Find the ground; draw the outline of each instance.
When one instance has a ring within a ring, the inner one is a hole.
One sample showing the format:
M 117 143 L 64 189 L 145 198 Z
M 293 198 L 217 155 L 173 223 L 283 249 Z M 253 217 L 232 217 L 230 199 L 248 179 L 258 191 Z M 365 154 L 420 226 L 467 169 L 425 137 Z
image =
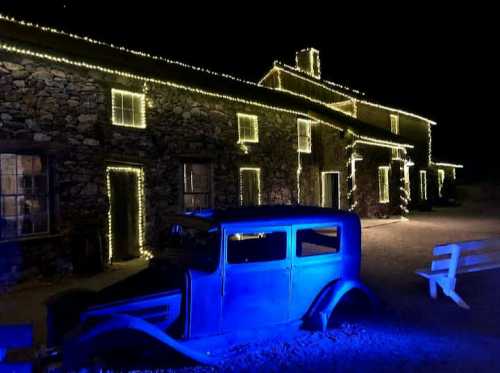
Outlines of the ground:
M 431 370 L 438 372 L 464 372 L 469 371 L 500 372 L 500 362 L 500 269 L 459 276 L 457 291 L 472 308 L 468 311 L 460 308 L 441 294 L 437 300 L 430 299 L 426 281 L 414 274 L 415 269 L 428 266 L 431 260 L 432 248 L 439 243 L 500 236 L 500 209 L 476 204 L 470 204 L 464 207 L 436 209 L 432 212 L 411 214 L 408 221 L 394 220 L 364 221 L 362 279 L 379 297 L 381 305 L 374 313 L 363 302 L 360 311 L 353 315 L 340 312 L 333 321 L 332 328 L 326 332 L 309 332 L 292 328 L 269 335 L 263 335 L 249 343 L 236 345 L 222 352 L 224 359 L 217 367 L 196 366 L 179 369 L 184 372 L 239 371 L 264 371 L 269 372 L 292 371 L 385 372 L 427 372 Z M 111 272 L 87 279 L 73 279 L 63 284 L 48 284 L 34 288 L 25 286 L 0 297 L 0 323 L 35 320 L 36 343 L 41 343 L 44 334 L 42 304 L 47 297 L 63 288 L 78 286 L 97 288 L 128 275 L 145 265 L 139 261 L 121 267 Z

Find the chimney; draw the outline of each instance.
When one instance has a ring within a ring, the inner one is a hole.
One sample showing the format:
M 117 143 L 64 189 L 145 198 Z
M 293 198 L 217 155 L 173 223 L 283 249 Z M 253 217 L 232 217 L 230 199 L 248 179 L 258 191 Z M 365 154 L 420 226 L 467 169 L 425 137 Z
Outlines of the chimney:
M 301 71 L 318 79 L 320 79 L 321 75 L 320 66 L 319 51 L 313 48 L 307 48 L 296 52 L 296 68 Z

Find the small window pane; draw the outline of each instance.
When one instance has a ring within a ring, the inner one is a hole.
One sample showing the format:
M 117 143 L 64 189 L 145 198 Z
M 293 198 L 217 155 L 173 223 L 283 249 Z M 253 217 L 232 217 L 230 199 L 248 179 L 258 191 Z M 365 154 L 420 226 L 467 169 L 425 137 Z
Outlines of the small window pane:
M 11 175 L 15 175 L 16 173 L 16 155 L 14 154 L 1 154 L 0 157 L 0 170 L 3 176 L 4 175 L 8 174 Z
M 34 179 L 34 193 L 39 194 L 46 194 L 47 192 L 47 177 L 42 175 L 38 176 L 35 176 Z
M 33 233 L 33 221 L 31 216 L 27 215 L 23 215 L 19 216 L 19 222 L 18 229 L 19 227 L 18 234 L 21 235 L 28 235 Z
M 204 209 L 210 208 L 209 203 L 209 199 L 208 201 L 209 196 L 206 194 L 185 194 L 184 197 L 184 205 L 186 210 L 189 211 Z
M 13 238 L 17 236 L 17 218 L 15 217 L 0 217 L 0 238 L 4 239 Z
M 128 125 L 133 125 L 133 114 L 132 110 L 124 108 L 123 111 L 123 124 Z
M 306 229 L 297 231 L 296 244 L 296 255 L 299 257 L 303 257 L 328 254 L 338 253 L 340 248 L 339 231 L 336 226 L 317 229 Z
M 19 155 L 17 161 L 17 173 L 19 176 L 22 175 L 31 176 L 33 173 L 33 157 L 31 156 Z
M 123 124 L 123 121 L 122 110 L 121 106 L 115 106 L 113 109 L 113 120 L 114 124 Z
M 8 194 L 15 194 L 16 192 L 16 183 L 17 179 L 15 175 L 12 175 L 6 174 L 1 176 L 1 188 L 0 193 L 5 195 Z
M 287 247 L 286 232 L 259 233 L 240 233 L 229 236 L 227 253 L 228 257 L 228 263 L 233 264 L 270 261 L 281 260 L 286 258 L 286 249 Z
M 133 107 L 133 96 L 129 94 L 123 94 L 123 110 L 132 111 Z
M 33 217 L 34 233 L 41 233 L 48 232 L 48 218 L 47 214 L 40 214 Z
M 2 200 L 2 215 L 6 217 L 15 217 L 17 214 L 16 201 L 16 197 L 3 197 Z
M 33 179 L 31 175 L 27 176 L 26 175 L 22 176 L 18 176 L 18 194 L 31 194 L 33 190 L 33 184 L 32 186 Z

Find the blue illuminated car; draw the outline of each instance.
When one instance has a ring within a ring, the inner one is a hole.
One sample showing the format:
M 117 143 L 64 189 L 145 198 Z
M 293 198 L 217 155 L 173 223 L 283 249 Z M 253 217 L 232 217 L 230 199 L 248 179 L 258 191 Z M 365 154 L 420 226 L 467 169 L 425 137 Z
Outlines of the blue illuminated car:
M 307 327 L 325 330 L 333 310 L 343 295 L 355 287 L 369 293 L 359 281 L 361 250 L 361 233 L 359 217 L 355 214 L 319 208 L 278 206 L 202 212 L 169 217 L 163 249 L 144 271 L 97 293 L 82 293 L 78 296 L 79 302 L 58 300 L 49 307 L 49 342 L 57 344 L 62 342 L 62 336 L 69 328 L 70 312 L 62 310 L 61 304 L 69 302 L 80 325 L 65 337 L 64 357 L 68 365 L 82 364 L 83 359 L 110 349 L 114 351 L 134 345 L 144 350 L 144 346 L 152 341 L 164 349 L 203 363 L 210 363 L 214 358 L 192 348 L 189 341 L 211 336 L 302 320 Z M 57 319 L 63 315 L 64 322 Z

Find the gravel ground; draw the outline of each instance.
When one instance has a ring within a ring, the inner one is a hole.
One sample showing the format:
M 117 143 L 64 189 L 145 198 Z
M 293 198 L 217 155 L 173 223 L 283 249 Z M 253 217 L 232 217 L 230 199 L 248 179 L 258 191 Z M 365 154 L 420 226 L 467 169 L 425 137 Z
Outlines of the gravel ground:
M 364 224 L 362 278 L 381 300 L 381 307 L 374 313 L 364 304 L 352 315 L 347 307 L 335 314 L 332 328 L 325 333 L 304 331 L 296 328 L 276 328 L 254 340 L 234 346 L 221 352 L 223 359 L 217 367 L 194 366 L 174 370 L 166 369 L 152 371 L 199 372 L 227 372 L 246 371 L 279 372 L 283 371 L 380 372 L 467 372 L 471 371 L 500 372 L 500 270 L 463 275 L 458 278 L 457 291 L 471 307 L 470 311 L 463 310 L 441 294 L 437 300 L 429 299 L 426 281 L 413 273 L 415 269 L 428 266 L 431 260 L 433 246 L 440 243 L 500 236 L 500 209 L 489 206 L 471 205 L 465 207 L 444 209 L 411 215 L 409 221 L 391 221 L 387 224 Z M 0 323 L 27 320 L 45 296 L 53 291 L 36 292 L 35 300 L 29 297 L 33 291 L 27 290 L 0 297 Z M 12 321 L 15 300 L 16 308 L 33 307 L 20 313 Z M 127 271 L 121 271 L 114 277 L 123 277 Z M 93 280 L 94 286 L 100 281 Z

